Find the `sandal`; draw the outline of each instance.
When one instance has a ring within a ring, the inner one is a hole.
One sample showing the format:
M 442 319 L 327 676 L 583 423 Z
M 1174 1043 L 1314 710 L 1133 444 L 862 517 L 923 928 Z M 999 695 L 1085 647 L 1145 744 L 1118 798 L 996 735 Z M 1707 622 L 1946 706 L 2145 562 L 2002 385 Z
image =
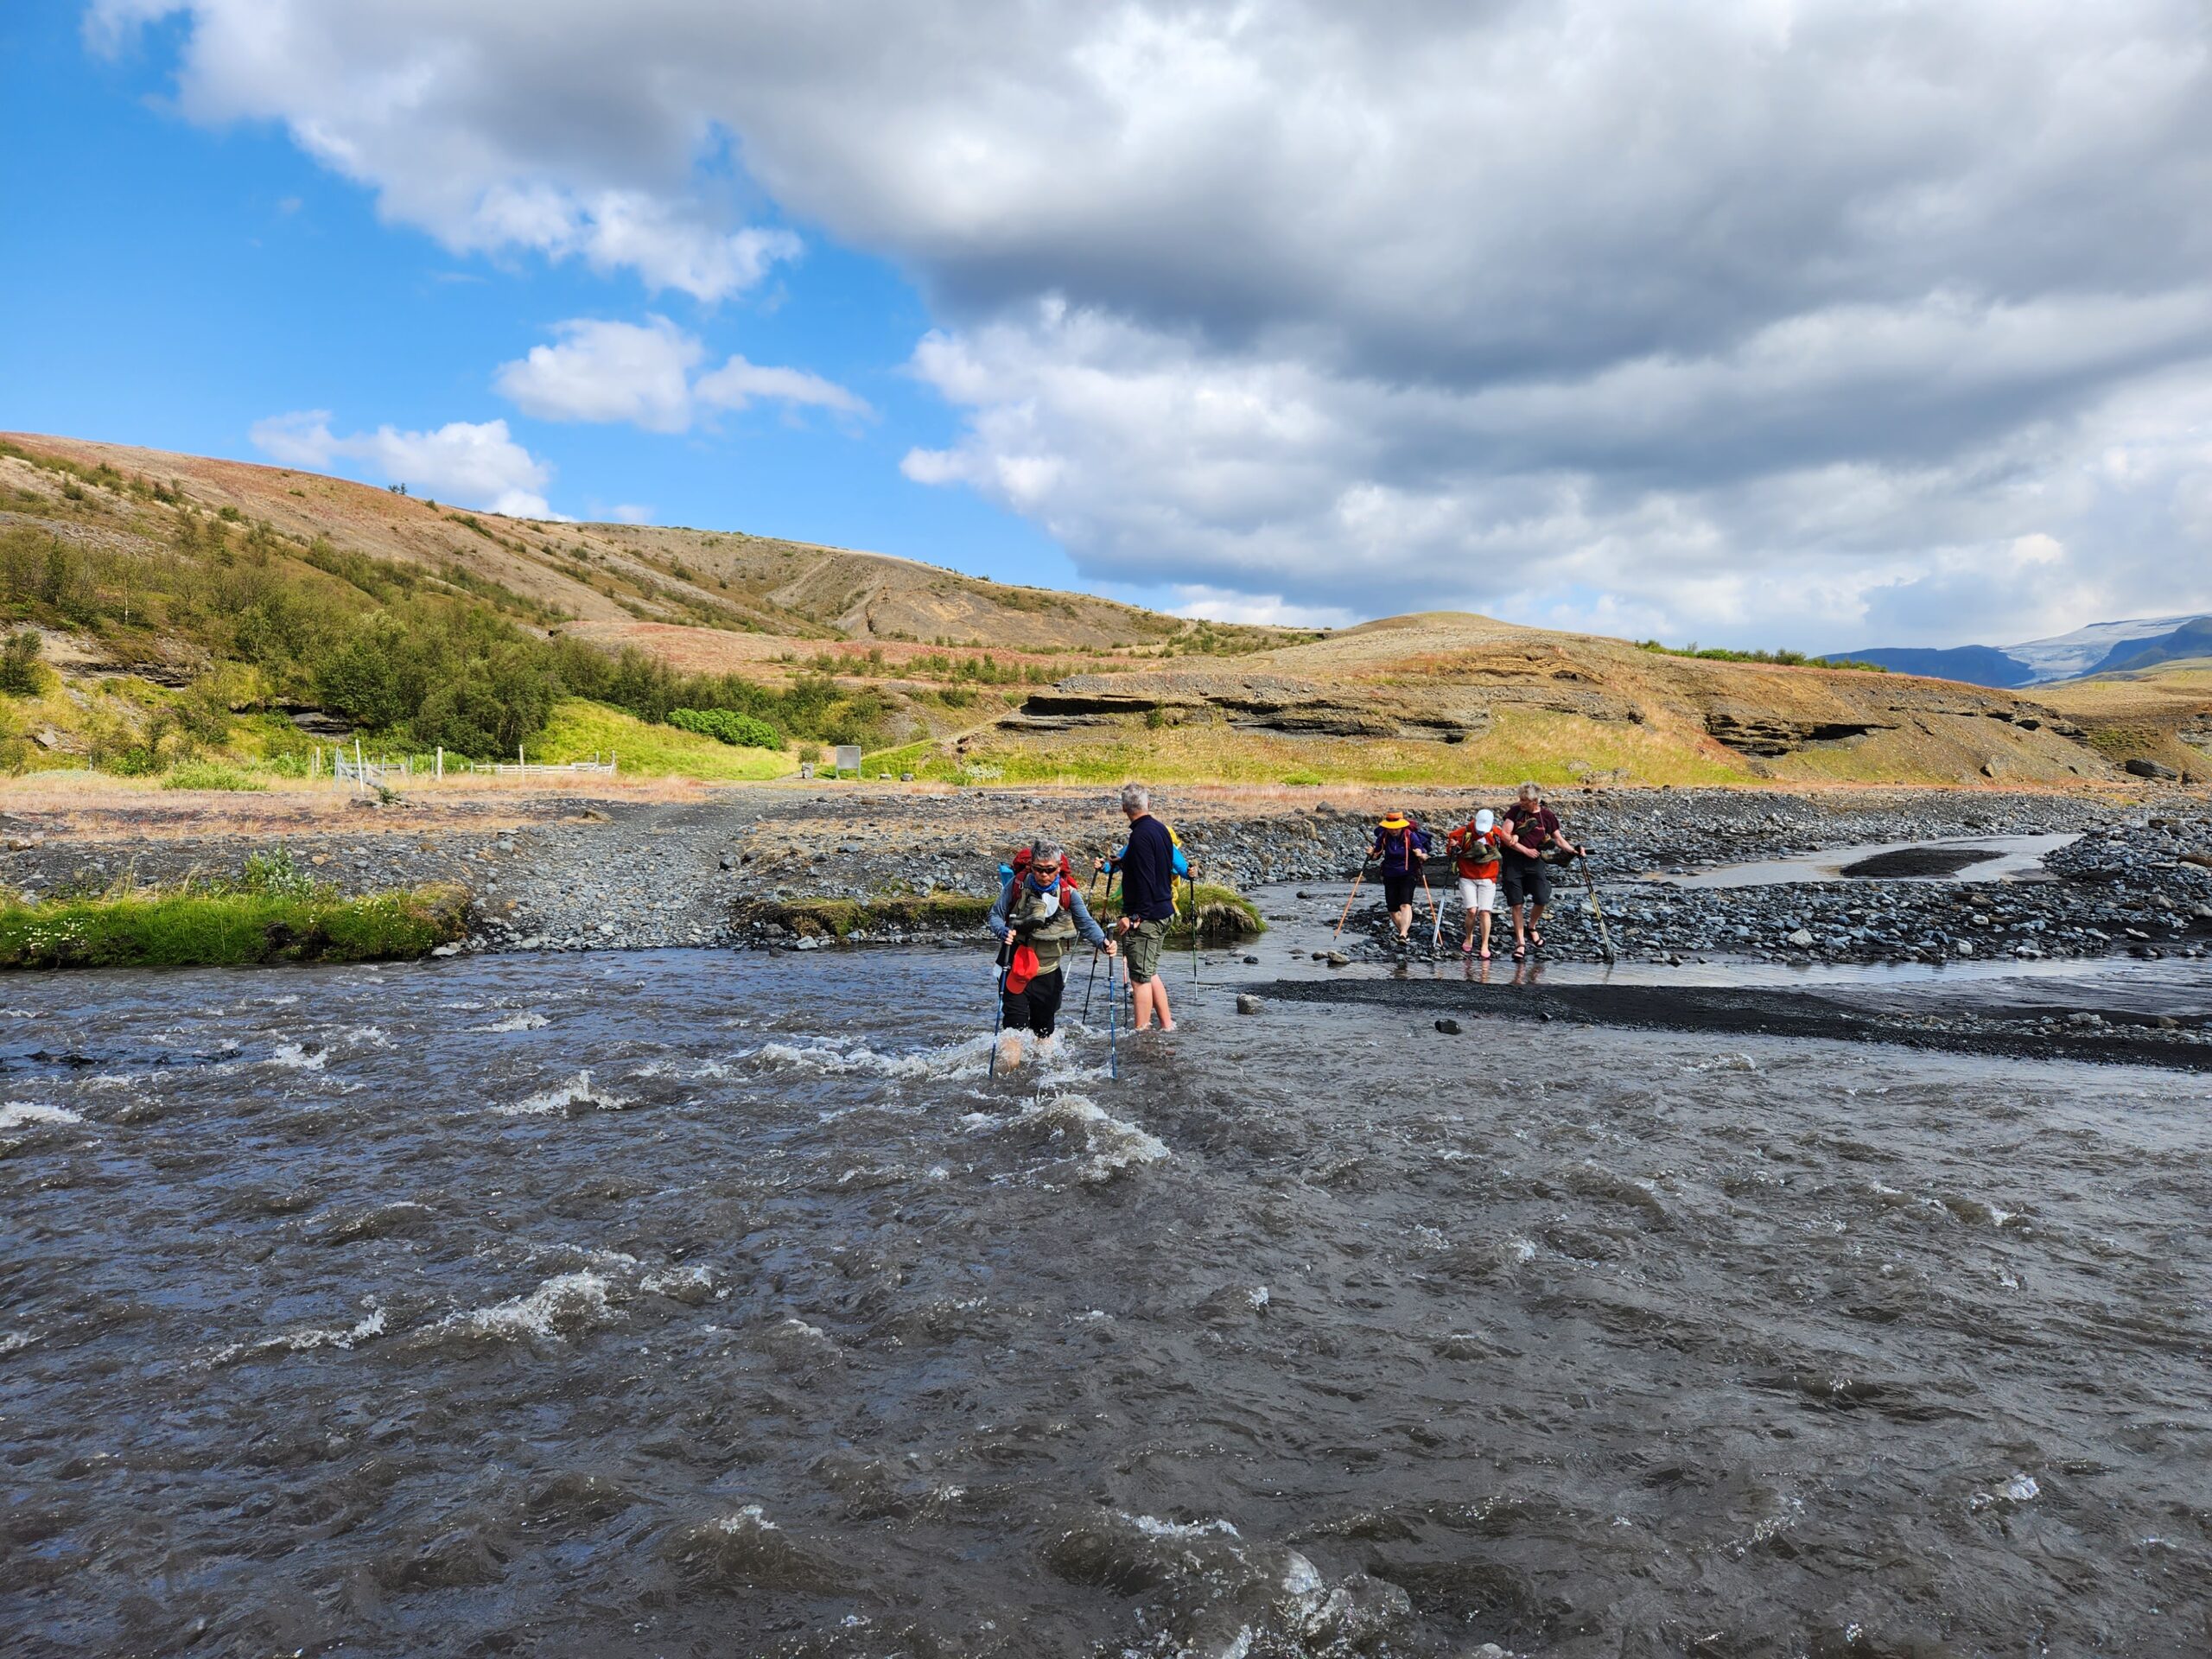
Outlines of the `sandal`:
M 1535 950 L 1541 950 L 1545 948 L 1545 941 L 1543 936 L 1540 933 L 1532 932 L 1529 937 L 1530 944 Z
M 1527 953 L 1526 946 L 1516 944 L 1512 953 L 1512 959 L 1517 962 L 1524 960 Z
M 1489 949 L 1485 948 L 1479 952 L 1479 959 L 1485 962 L 1490 961 L 1492 954 Z
M 1460 952 L 1464 955 L 1471 954 L 1474 948 L 1473 943 L 1471 939 L 1463 941 Z

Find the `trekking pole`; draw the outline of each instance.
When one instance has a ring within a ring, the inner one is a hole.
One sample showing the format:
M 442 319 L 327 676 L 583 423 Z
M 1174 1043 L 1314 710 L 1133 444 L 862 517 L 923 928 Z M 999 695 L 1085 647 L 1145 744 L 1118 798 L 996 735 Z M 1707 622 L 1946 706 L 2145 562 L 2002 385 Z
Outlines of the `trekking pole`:
M 1615 962 L 1616 955 L 1605 915 L 1599 899 L 1586 851 L 1579 858 L 1584 877 L 1589 906 L 1597 920 L 1600 937 L 1603 960 L 1610 964 Z
M 1098 957 L 1103 951 L 1095 951 L 1090 971 L 1087 980 L 1083 1017 L 1087 1025 L 1089 1010 L 1091 1004 L 1091 996 L 1095 983 Z
M 1428 880 L 1424 857 L 1421 868 L 1423 889 L 1432 912 L 1432 956 L 1440 949 L 1440 913 Z
M 1190 899 L 1192 936 L 1191 952 L 1193 982 L 1198 982 L 1199 976 L 1198 940 L 1199 912 L 1196 896 L 1194 874 L 1186 872 L 1185 879 Z
M 1350 912 L 1364 876 L 1364 866 L 1356 875 L 1355 882 L 1338 924 L 1332 937 L 1332 944 L 1340 935 L 1348 919 Z
M 1003 1025 L 1007 981 L 1010 975 L 1011 957 L 1010 947 L 1002 943 L 995 962 L 994 976 L 996 1008 L 987 1078 L 995 1079 L 999 1039 Z
M 1118 1080 L 1118 1027 L 1119 992 L 1116 982 L 1116 967 L 1109 964 L 1109 1077 Z

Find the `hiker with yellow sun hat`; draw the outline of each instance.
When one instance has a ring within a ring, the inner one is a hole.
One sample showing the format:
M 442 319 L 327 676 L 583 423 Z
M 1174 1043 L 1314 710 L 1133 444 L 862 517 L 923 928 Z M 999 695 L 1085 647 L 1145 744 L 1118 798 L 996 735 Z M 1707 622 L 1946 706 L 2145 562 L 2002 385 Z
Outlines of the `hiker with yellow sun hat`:
M 1381 866 L 1386 905 L 1401 948 L 1408 944 L 1415 891 L 1423 885 L 1426 857 L 1429 850 L 1429 837 L 1411 817 L 1394 809 L 1378 821 L 1366 861 Z

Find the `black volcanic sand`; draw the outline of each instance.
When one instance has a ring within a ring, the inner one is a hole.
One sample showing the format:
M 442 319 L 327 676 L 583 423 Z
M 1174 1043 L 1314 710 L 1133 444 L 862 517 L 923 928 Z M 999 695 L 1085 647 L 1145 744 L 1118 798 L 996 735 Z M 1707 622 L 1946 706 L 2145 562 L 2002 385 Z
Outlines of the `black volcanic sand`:
M 2169 1002 L 2181 1013 L 2155 1014 L 2106 1008 L 2094 983 L 2069 982 L 2073 1008 L 2060 1014 L 2048 1003 L 2019 998 L 2012 982 L 1993 981 L 1946 989 L 1939 1001 L 1863 985 L 1834 990 L 1694 985 L 1497 983 L 1404 978 L 1279 981 L 1251 988 L 1263 995 L 1300 1003 L 1359 1003 L 1420 1014 L 1738 1036 L 1753 1035 L 1887 1044 L 1961 1053 L 2106 1061 L 2212 1072 L 2212 1047 L 2203 1038 L 2212 1011 L 2212 976 L 2200 975 L 2173 988 Z M 2093 1008 L 2095 1025 L 2072 1024 L 2072 1013 Z
M 1923 848 L 1900 849 L 1872 855 L 1841 867 L 1842 876 L 1857 880 L 1944 877 L 1953 875 L 1976 864 L 1994 861 L 2001 855 L 1997 850 L 1974 848 Z

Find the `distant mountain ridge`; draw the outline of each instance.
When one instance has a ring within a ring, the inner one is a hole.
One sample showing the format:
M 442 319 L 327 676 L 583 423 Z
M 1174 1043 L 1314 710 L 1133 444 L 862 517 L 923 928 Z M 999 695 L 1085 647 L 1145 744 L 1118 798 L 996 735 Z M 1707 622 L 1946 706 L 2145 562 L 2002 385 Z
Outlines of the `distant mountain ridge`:
M 1830 654 L 1820 661 L 1869 661 L 1896 671 L 1946 678 L 1962 683 L 2007 690 L 2212 652 L 2212 633 L 2201 630 L 2212 618 L 2204 613 L 2091 624 L 2068 633 L 2005 646 L 1967 645 L 1943 648 L 1871 648 Z
M 2037 681 L 2035 666 L 1993 646 L 1969 645 L 1947 648 L 1874 648 L 1834 655 L 1821 660 L 1840 662 L 1847 660 L 1872 663 L 1892 671 L 2001 689 L 2014 689 Z
M 2128 641 L 2116 646 L 2092 672 L 2126 671 L 2149 668 L 2165 662 L 2212 657 L 2212 617 L 2194 618 L 2169 632 L 2148 639 Z

